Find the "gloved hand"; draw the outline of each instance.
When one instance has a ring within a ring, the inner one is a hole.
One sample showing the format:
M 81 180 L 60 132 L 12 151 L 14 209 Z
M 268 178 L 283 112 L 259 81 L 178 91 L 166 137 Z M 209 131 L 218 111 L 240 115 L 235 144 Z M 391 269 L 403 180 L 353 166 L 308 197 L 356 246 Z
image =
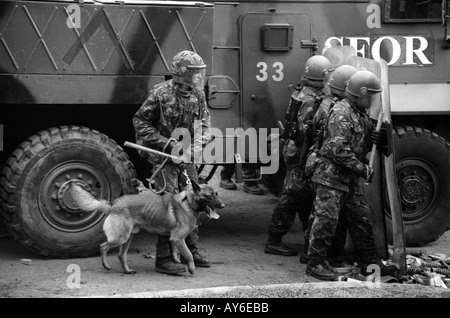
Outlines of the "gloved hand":
M 176 145 L 180 143 L 175 140 L 171 140 L 167 145 L 164 150 L 165 153 L 173 155 L 172 154 L 172 152 Z M 176 148 L 174 153 L 178 153 L 176 152 L 180 149 Z
M 387 131 L 386 124 L 383 122 L 380 130 L 378 131 L 374 128 L 371 133 L 371 139 L 373 143 L 380 147 L 383 147 L 387 145 Z
M 366 181 L 370 183 L 372 182 L 374 170 L 368 165 L 365 165 L 362 175 L 362 176 Z
M 174 140 L 172 140 L 167 146 L 165 150 L 166 153 L 179 157 L 179 159 L 173 159 L 172 161 L 179 166 L 182 170 L 186 168 L 192 162 L 189 148 L 188 151 L 184 151 L 183 144 Z

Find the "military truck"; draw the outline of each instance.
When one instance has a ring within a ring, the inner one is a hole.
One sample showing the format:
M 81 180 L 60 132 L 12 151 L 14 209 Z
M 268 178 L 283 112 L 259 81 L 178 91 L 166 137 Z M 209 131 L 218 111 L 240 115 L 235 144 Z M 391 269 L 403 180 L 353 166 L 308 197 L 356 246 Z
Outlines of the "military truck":
M 139 180 L 143 182 L 150 176 L 150 167 L 134 150 L 122 147 L 125 141 L 135 141 L 131 119 L 144 100 L 153 85 L 171 78 L 171 60 L 176 53 L 185 49 L 196 51 L 207 63 L 205 90 L 213 126 L 224 133 L 221 137 L 228 143 L 251 138 L 249 128 L 256 129 L 262 142 L 284 117 L 290 94 L 288 87 L 299 82 L 305 60 L 313 54 L 322 54 L 332 46 L 352 46 L 358 56 L 388 61 L 398 185 L 401 200 L 407 245 L 416 246 L 438 239 L 450 226 L 450 201 L 445 197 L 450 191 L 450 124 L 450 70 L 449 1 L 337 1 L 257 0 L 205 2 L 181 1 L 95 1 L 91 0 L 27 1 L 0 0 L 0 213 L 12 235 L 30 249 L 45 256 L 69 257 L 86 256 L 97 251 L 103 237 L 101 228 L 104 215 L 100 213 L 83 213 L 72 201 L 68 187 L 74 181 L 99 198 L 111 200 L 125 194 L 136 193 Z M 255 163 L 257 167 L 270 165 L 249 150 L 249 141 L 244 148 L 208 163 L 216 167 L 225 164 Z M 279 193 L 284 174 L 282 162 L 276 173 L 262 175 L 264 183 L 274 195 Z M 385 203 L 386 223 L 390 222 L 390 209 Z M 240 128 L 229 133 L 226 128 Z

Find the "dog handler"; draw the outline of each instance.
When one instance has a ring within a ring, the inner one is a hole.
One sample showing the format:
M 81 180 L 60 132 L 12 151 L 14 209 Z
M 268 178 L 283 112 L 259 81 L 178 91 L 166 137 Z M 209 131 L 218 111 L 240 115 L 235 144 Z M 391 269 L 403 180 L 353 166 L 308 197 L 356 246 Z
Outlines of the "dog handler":
M 194 138 L 194 121 L 201 121 L 201 143 L 204 147 L 209 140 L 208 128 L 210 128 L 211 118 L 207 108 L 204 90 L 204 82 L 206 65 L 197 53 L 186 50 L 175 55 L 172 64 L 172 79 L 161 83 L 154 86 L 143 104 L 133 117 L 133 122 L 137 144 L 170 154 L 178 153 L 183 144 L 172 137 L 172 132 L 178 128 L 184 128 L 188 130 L 193 144 L 200 144 Z M 165 188 L 165 192 L 180 193 L 186 185 L 186 179 L 183 175 L 183 169 L 187 171 L 189 178 L 197 182 L 199 181 L 196 168 L 189 155 L 194 152 L 189 149 L 182 154 L 183 161 L 177 161 L 168 160 L 154 179 L 156 190 Z M 178 274 L 186 271 L 185 266 L 176 262 L 172 259 L 169 236 L 158 235 L 158 240 L 156 246 L 156 254 L 155 267 L 156 271 L 167 274 Z M 195 265 L 199 267 L 210 267 L 210 261 L 200 254 L 197 246 L 198 238 L 198 225 L 191 234 L 187 236 L 185 241 L 193 256 Z M 164 158 L 158 155 L 140 151 L 139 154 L 153 164 L 154 171 L 160 167 Z

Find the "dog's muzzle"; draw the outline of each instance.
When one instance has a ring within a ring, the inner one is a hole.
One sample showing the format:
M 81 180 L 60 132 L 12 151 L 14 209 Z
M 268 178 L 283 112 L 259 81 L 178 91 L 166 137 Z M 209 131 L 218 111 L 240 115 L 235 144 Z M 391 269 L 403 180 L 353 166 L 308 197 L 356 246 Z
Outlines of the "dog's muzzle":
M 205 211 L 208 216 L 213 219 L 218 219 L 220 217 L 216 212 L 214 208 L 208 205 L 205 205 Z M 219 208 L 221 209 L 225 207 L 225 206 L 223 203 Z

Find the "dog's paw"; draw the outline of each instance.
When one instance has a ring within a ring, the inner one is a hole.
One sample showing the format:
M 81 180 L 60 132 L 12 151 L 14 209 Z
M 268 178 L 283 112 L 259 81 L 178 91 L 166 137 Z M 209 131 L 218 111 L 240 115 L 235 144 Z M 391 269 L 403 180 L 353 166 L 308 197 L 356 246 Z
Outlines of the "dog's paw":
M 133 275 L 137 273 L 137 271 L 132 269 L 128 269 L 130 270 L 124 270 L 125 275 L 126 274 L 130 274 Z
M 172 253 L 172 258 L 175 263 L 181 263 L 180 257 L 178 253 L 174 253 L 173 255 Z
M 109 270 L 107 271 L 111 270 L 111 268 L 109 264 L 103 263 L 102 262 L 103 267 L 107 270 Z
M 188 269 L 190 274 L 194 275 L 196 272 L 196 271 L 195 267 L 189 267 Z

